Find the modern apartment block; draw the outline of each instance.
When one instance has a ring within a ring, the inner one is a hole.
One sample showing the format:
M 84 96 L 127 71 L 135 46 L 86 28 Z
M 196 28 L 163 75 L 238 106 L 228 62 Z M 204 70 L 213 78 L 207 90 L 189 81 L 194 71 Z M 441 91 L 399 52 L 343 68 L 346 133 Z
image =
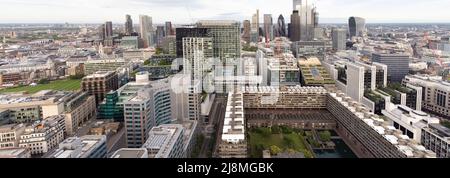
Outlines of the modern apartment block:
M 185 157 L 184 146 L 184 129 L 182 125 L 176 124 L 169 124 L 165 125 L 161 125 L 157 127 L 152 128 L 148 134 L 148 138 L 142 147 L 143 148 L 147 149 L 150 158 L 181 158 Z
M 430 124 L 425 129 L 424 127 L 422 131 L 421 142 L 426 148 L 431 150 L 434 151 L 439 158 L 450 158 L 450 129 L 447 128 L 439 124 Z
M 429 112 L 445 117 L 450 117 L 450 83 L 444 81 L 440 78 L 434 78 L 429 76 L 415 75 L 407 75 L 403 83 L 409 86 L 414 86 L 422 88 L 422 95 L 417 97 L 422 99 L 422 109 Z
M 65 140 L 59 144 L 59 148 L 52 153 L 48 158 L 106 158 L 107 151 L 106 140 L 106 135 L 87 135 L 80 137 L 70 137 Z
M 120 87 L 119 86 L 118 75 L 114 72 L 95 72 L 97 73 L 93 74 L 83 77 L 81 85 L 83 91 L 87 92 L 91 95 L 94 95 L 96 100 L 96 104 L 98 104 L 102 102 L 108 92 L 116 90 Z
M 56 115 L 58 116 L 53 116 L 27 127 L 24 132 L 20 137 L 19 147 L 28 148 L 30 149 L 32 155 L 39 155 L 44 154 L 50 151 L 55 148 L 64 140 L 65 134 L 65 115 Z

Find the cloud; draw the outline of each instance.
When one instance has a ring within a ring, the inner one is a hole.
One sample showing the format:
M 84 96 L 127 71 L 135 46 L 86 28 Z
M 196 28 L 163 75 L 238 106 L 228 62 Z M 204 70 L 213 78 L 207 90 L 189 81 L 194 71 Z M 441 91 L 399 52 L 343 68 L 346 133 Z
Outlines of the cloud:
M 260 9 L 261 19 L 263 14 L 272 14 L 274 18 L 282 14 L 288 22 L 292 9 L 292 0 L 56 0 L 0 0 L 2 7 L 0 14 L 0 23 L 51 22 L 65 22 L 78 23 L 82 22 L 93 23 L 98 23 L 109 20 L 115 23 L 124 23 L 124 14 L 131 14 L 136 22 L 139 14 L 145 14 L 153 17 L 154 22 L 159 23 L 166 21 L 172 21 L 175 23 L 192 23 L 200 19 L 232 19 L 241 21 L 245 19 L 250 19 L 256 9 Z M 320 14 L 321 21 L 327 21 L 327 19 L 344 19 L 343 24 L 349 16 L 358 16 L 365 17 L 368 22 L 377 21 L 384 21 L 395 22 L 410 21 L 433 22 L 437 21 L 444 22 L 450 22 L 450 16 L 447 9 L 450 5 L 450 1 L 446 0 L 340 0 L 316 0 L 316 5 Z

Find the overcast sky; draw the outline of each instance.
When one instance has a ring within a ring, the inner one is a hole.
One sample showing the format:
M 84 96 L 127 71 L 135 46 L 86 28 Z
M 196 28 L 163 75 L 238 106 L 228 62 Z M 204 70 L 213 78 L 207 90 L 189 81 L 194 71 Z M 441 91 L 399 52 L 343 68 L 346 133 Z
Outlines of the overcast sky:
M 200 19 L 225 19 L 238 20 L 251 19 L 251 15 L 255 12 L 255 8 L 260 10 L 262 20 L 262 14 L 273 14 L 273 18 L 278 18 L 279 14 L 283 14 L 287 22 L 292 11 L 292 0 L 0 0 L 0 23 L 99 23 L 106 21 L 112 21 L 115 23 L 123 23 L 125 20 L 125 14 L 131 14 L 135 23 L 138 23 L 138 14 L 144 14 L 152 16 L 154 23 L 161 23 L 165 21 L 171 21 L 174 23 L 192 23 Z M 450 4 L 450 0 L 314 0 L 320 14 L 320 23 L 346 23 L 346 19 L 350 16 L 358 16 L 366 18 L 369 23 L 390 22 L 403 22 L 407 23 L 414 22 L 450 22 L 450 15 L 449 10 Z

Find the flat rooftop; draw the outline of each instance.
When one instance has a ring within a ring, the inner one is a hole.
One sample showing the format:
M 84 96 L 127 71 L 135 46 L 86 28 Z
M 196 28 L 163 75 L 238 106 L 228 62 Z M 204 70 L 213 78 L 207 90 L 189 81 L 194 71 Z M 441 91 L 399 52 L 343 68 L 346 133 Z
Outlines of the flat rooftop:
M 113 158 L 145 158 L 148 154 L 147 149 L 143 148 L 125 148 L 117 151 L 110 157 Z

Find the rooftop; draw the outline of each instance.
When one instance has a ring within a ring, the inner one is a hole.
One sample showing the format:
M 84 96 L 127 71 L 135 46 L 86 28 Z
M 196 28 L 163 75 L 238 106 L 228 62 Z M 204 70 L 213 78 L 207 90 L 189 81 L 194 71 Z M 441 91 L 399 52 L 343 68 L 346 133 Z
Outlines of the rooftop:
M 111 157 L 112 158 L 148 158 L 148 153 L 147 149 L 143 148 L 122 148 L 115 152 Z

